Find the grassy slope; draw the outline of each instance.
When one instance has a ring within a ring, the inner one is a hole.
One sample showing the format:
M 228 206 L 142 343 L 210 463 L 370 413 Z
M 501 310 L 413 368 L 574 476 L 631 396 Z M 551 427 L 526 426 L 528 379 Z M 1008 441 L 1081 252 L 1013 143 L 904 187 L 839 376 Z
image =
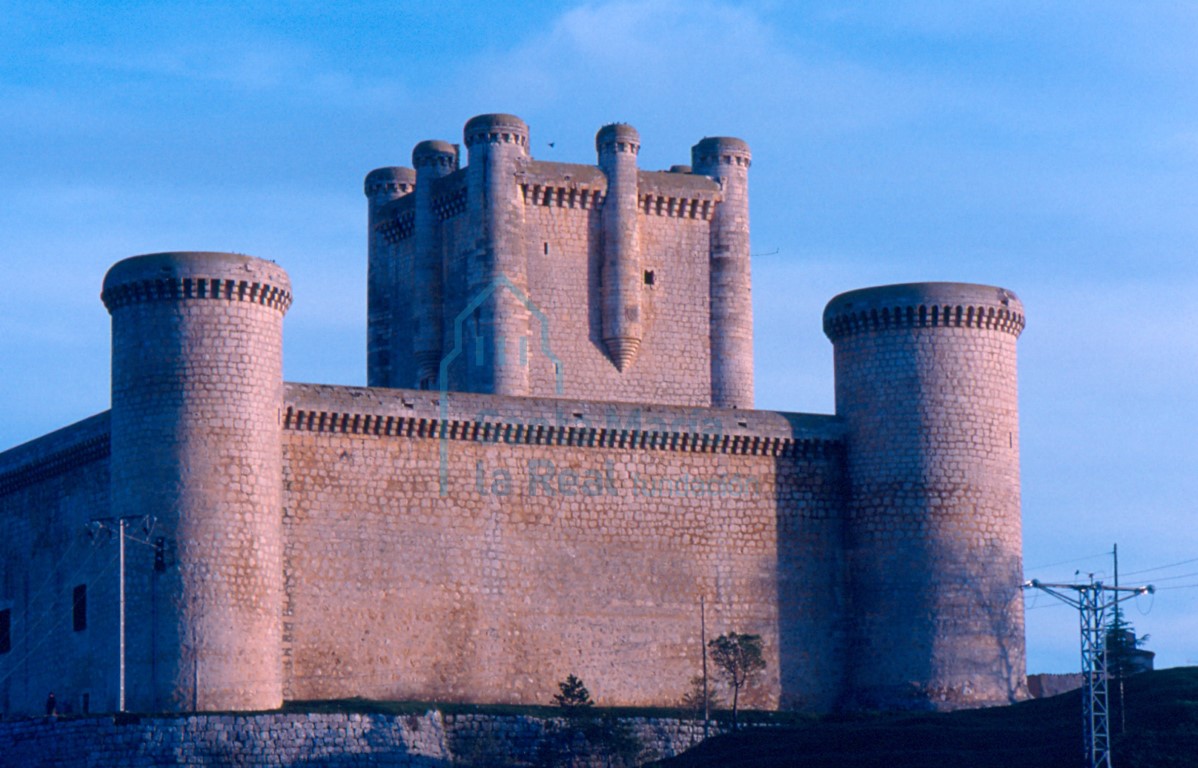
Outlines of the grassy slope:
M 1073 768 L 1082 765 L 1080 692 L 1074 692 L 1049 699 L 1031 701 L 1008 707 L 940 714 L 915 714 L 825 718 L 806 727 L 772 731 L 743 732 L 711 740 L 677 758 L 661 763 L 662 768 L 696 768 L 714 766 L 830 768 L 1000 768 Z M 1198 668 L 1176 668 L 1134 677 L 1126 681 L 1126 732 L 1119 733 L 1116 685 L 1111 687 L 1112 701 L 1113 764 L 1120 768 L 1192 768 L 1198 765 Z

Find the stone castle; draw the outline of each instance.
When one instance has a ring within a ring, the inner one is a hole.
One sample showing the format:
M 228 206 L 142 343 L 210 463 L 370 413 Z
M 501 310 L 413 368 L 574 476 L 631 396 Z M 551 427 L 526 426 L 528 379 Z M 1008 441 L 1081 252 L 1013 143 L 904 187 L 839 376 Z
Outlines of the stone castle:
M 0 713 L 38 713 L 49 690 L 78 711 L 133 711 L 262 710 L 290 701 L 352 697 L 545 704 L 567 673 L 579 675 L 602 705 L 673 705 L 701 670 L 703 638 L 735 630 L 763 636 L 768 667 L 749 705 L 826 711 L 838 707 L 948 708 L 1006 703 L 1025 696 L 1015 345 L 1025 321 L 1019 299 L 1001 288 L 947 282 L 896 285 L 842 293 L 827 305 L 822 325 L 835 351 L 836 415 L 754 411 L 748 196 L 749 147 L 737 138 L 704 138 L 692 148 L 691 165 L 658 172 L 638 169 L 639 135 L 624 123 L 597 132 L 598 165 L 540 162 L 529 155 L 529 127 L 511 114 L 475 116 L 465 125 L 466 164 L 447 141 L 420 142 L 410 168 L 381 168 L 367 175 L 369 279 L 368 388 L 284 382 L 281 323 L 293 297 L 288 275 L 274 262 L 228 253 L 161 253 L 125 259 L 107 272 L 101 297 L 112 316 L 112 409 L 0 454 Z

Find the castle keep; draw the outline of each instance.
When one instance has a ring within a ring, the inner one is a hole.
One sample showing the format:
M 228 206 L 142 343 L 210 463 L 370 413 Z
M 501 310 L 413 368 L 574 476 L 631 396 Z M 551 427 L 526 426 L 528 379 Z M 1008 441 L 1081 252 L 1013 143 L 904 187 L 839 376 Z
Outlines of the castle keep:
M 838 706 L 944 708 L 1005 703 L 1025 695 L 1015 345 L 1025 321 L 1019 299 L 1002 288 L 952 283 L 899 284 L 844 293 L 827 304 L 822 325 L 835 350 L 835 415 L 754 411 L 748 208 L 749 146 L 735 138 L 704 138 L 692 148 L 691 165 L 658 172 L 638 169 L 639 135 L 622 123 L 598 131 L 596 166 L 539 161 L 529 156 L 529 127 L 512 115 L 482 115 L 465 125 L 466 165 L 454 143 L 426 140 L 414 148 L 411 168 L 387 167 L 368 174 L 368 388 L 289 383 L 282 378 L 282 325 L 293 291 L 284 268 L 259 258 L 225 253 L 162 253 L 125 259 L 107 272 L 101 297 L 112 318 L 112 409 L 0 454 L 0 713 L 37 713 L 50 690 L 78 710 L 116 710 L 120 693 L 120 561 L 124 563 L 125 698 L 132 711 L 275 709 L 282 701 L 347 697 L 547 704 L 558 680 L 577 673 L 603 705 L 672 705 L 701 668 L 700 602 L 705 604 L 708 637 L 732 630 L 762 635 L 769 665 L 750 705 L 827 711 Z M 110 533 L 125 520 L 125 553 Z

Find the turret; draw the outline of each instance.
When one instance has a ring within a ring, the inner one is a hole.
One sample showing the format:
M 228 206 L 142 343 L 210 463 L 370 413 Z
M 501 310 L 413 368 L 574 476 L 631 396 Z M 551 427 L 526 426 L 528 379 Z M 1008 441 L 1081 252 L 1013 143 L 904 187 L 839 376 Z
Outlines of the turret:
M 641 300 L 642 283 L 638 221 L 638 178 L 637 157 L 640 147 L 639 134 L 631 125 L 618 123 L 605 126 L 595 135 L 599 166 L 607 177 L 607 191 L 602 210 L 603 256 L 601 280 L 602 334 L 603 341 L 614 364 L 622 373 L 632 364 L 643 338 L 643 324 Z
M 727 137 L 711 137 L 703 139 L 692 148 L 693 173 L 711 177 L 721 184 L 722 200 L 717 206 L 710 227 L 710 313 L 712 405 L 718 407 L 752 408 L 754 404 L 753 359 L 753 339 L 747 173 L 752 160 L 748 145 L 740 139 Z
M 1002 288 L 968 284 L 924 283 L 864 289 L 836 296 L 824 311 L 824 330 L 834 344 L 837 415 L 845 422 L 849 488 L 848 525 L 850 590 L 854 627 L 849 662 L 850 703 L 871 708 L 956 708 L 1008 703 L 1025 693 L 1024 638 L 1021 589 L 1021 541 L 1016 341 L 1025 324 L 1021 302 Z
M 416 363 L 416 384 L 424 390 L 437 387 L 440 363 L 443 357 L 443 259 L 439 220 L 433 208 L 433 186 L 435 181 L 458 169 L 458 148 L 448 142 L 431 140 L 419 143 L 413 150 L 413 162 L 417 179 L 414 202 L 414 267 L 412 283 L 413 289 L 413 340 Z M 405 382 L 403 386 L 411 386 L 412 382 Z
M 476 304 L 477 321 L 463 323 L 464 379 L 457 388 L 508 395 L 527 395 L 529 390 L 528 340 L 530 317 L 528 309 L 528 258 L 524 236 L 524 205 L 517 180 L 528 158 L 529 127 L 519 118 L 509 114 L 488 114 L 474 117 L 465 124 L 464 139 L 468 150 L 467 185 L 468 212 L 478 245 L 468 260 L 466 307 Z
M 395 367 L 403 353 L 394 347 L 397 323 L 401 324 L 401 316 L 410 311 L 406 294 L 401 295 L 406 279 L 401 280 L 394 260 L 379 226 L 382 222 L 382 209 L 389 203 L 412 192 L 416 183 L 416 171 L 403 167 L 383 167 L 371 171 L 365 178 L 364 189 L 368 202 L 368 334 L 367 377 L 369 386 L 397 386 Z
M 113 266 L 105 278 L 102 298 L 112 317 L 111 508 L 113 517 L 151 516 L 168 546 L 149 615 L 129 616 L 130 626 L 153 623 L 152 692 L 135 695 L 128 703 L 132 710 L 248 710 L 277 708 L 282 702 L 282 468 L 280 410 L 282 399 L 282 319 L 291 302 L 289 278 L 275 263 L 229 253 L 160 253 L 126 259 Z

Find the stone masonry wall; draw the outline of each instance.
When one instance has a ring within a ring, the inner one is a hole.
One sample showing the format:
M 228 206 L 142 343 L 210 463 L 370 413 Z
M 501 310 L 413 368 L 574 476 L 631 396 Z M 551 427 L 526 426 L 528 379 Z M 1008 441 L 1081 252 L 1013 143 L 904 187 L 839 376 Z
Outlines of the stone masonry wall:
M 109 414 L 105 412 L 0 454 L 0 597 L 0 612 L 8 612 L 9 650 L 0 653 L 0 713 L 39 712 L 52 690 L 63 710 L 83 711 L 85 702 L 94 711 L 115 708 L 118 543 L 106 535 L 90 540 L 87 534 L 88 521 L 107 514 L 109 499 Z M 85 626 L 74 627 L 76 588 L 84 587 L 80 609 Z M 141 602 L 143 591 L 131 593 L 132 601 Z M 143 563 L 137 552 L 131 552 L 131 563 Z M 135 584 L 149 586 L 142 577 Z M 137 572 L 148 580 L 148 570 Z
M 620 373 L 608 356 L 601 336 L 600 269 L 602 257 L 598 212 L 557 205 L 529 206 L 525 219 L 530 232 L 529 282 L 531 298 L 548 318 L 549 350 L 562 361 L 562 392 L 556 393 L 554 371 L 540 347 L 539 327 L 532 327 L 532 394 L 545 397 L 594 398 L 627 402 L 643 402 L 706 407 L 711 403 L 709 326 L 708 222 L 664 213 L 640 214 L 641 272 L 652 272 L 652 286 L 641 276 L 643 336 L 637 355 L 628 368 Z
M 593 403 L 290 384 L 287 391 L 285 423 L 285 695 L 289 700 L 345 697 L 545 704 L 567 674 L 579 674 L 602 705 L 670 704 L 677 701 L 700 668 L 700 598 L 705 597 L 709 637 L 731 630 L 762 634 L 769 664 L 761 687 L 748 698 L 752 706 L 827 709 L 841 691 L 843 626 L 841 542 L 842 464 L 838 422 L 829 417 Z
M 452 766 L 524 766 L 545 764 L 547 742 L 554 731 L 566 725 L 562 720 L 478 714 L 444 714 L 434 710 L 410 715 L 324 714 L 252 714 L 130 718 L 118 723 L 110 717 L 0 721 L 0 768 L 103 768 L 117 765 L 133 768 L 173 765 L 188 768 L 238 766 L 244 768 L 319 766 L 326 768 L 355 768 L 359 766 L 392 766 L 396 768 L 436 768 Z M 640 751 L 635 763 L 674 756 L 703 740 L 702 721 L 629 717 L 618 720 L 639 743 Z M 594 765 L 611 765 L 605 754 L 599 753 Z M 712 736 L 721 732 L 721 724 L 712 723 Z

